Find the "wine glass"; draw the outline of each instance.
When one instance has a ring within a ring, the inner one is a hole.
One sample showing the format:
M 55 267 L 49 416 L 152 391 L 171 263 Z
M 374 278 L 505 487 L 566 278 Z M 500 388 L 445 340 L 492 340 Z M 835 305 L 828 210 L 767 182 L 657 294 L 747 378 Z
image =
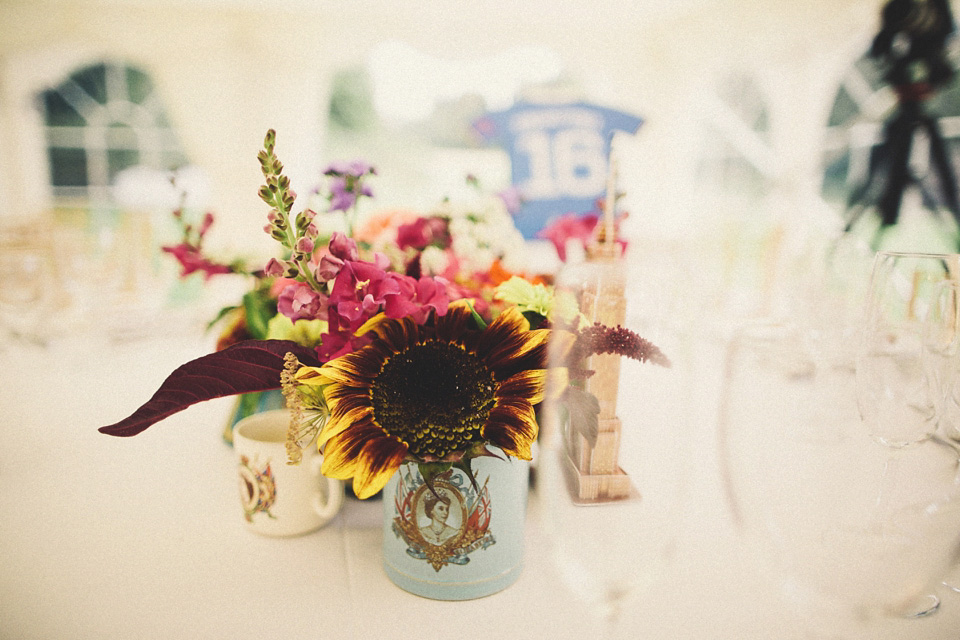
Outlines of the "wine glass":
M 936 288 L 932 303 L 924 324 L 924 367 L 931 389 L 938 435 L 952 441 L 960 441 L 960 280 L 943 280 Z
M 957 450 L 928 438 L 909 447 L 890 447 L 879 442 L 863 428 L 857 401 L 858 379 L 851 358 L 835 357 L 820 346 L 822 335 L 788 324 L 763 323 L 741 329 L 733 338 L 726 354 L 718 424 L 718 441 L 723 482 L 735 525 L 780 582 L 785 598 L 794 605 L 811 632 L 827 637 L 872 637 L 879 628 L 916 610 L 916 603 L 929 594 L 954 561 L 960 538 L 960 485 Z
M 932 392 L 936 421 L 937 436 L 955 447 L 960 440 L 960 283 L 955 278 L 939 283 L 924 325 L 924 348 L 925 368 Z M 955 566 L 942 584 L 954 592 L 960 593 L 960 566 Z
M 44 321 L 53 292 L 52 261 L 50 248 L 44 244 L 36 228 L 28 226 L 0 226 L 0 336 L 13 342 L 24 342 L 42 346 L 46 344 Z
M 857 362 L 857 396 L 861 415 L 868 432 L 884 445 L 892 447 L 910 446 L 933 436 L 937 429 L 938 418 L 931 386 L 930 370 L 925 361 L 924 337 L 926 316 L 935 303 L 939 283 L 960 276 L 960 255 L 879 252 L 875 258 Z
M 535 488 L 549 556 L 565 586 L 595 614 L 608 637 L 627 637 L 622 614 L 636 596 L 651 586 L 667 567 L 680 532 L 687 476 L 686 463 L 690 434 L 688 408 L 695 405 L 688 382 L 688 370 L 677 343 L 636 314 L 610 318 L 624 312 L 622 275 L 594 265 L 566 269 L 558 276 L 557 291 L 575 291 L 589 319 L 639 328 L 644 337 L 653 341 L 673 362 L 667 367 L 611 355 L 593 355 L 585 365 L 595 372 L 582 387 L 573 381 L 561 397 L 545 401 L 541 413 Z M 595 398 L 600 414 L 595 429 L 585 417 Z

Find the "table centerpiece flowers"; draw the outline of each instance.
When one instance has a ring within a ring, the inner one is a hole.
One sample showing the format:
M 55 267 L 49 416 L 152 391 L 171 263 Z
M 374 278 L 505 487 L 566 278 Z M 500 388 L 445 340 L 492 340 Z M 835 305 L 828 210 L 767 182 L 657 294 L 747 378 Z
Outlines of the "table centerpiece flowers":
M 658 348 L 624 327 L 586 326 L 575 299 L 555 294 L 546 280 L 508 271 L 510 252 L 523 246 L 504 206 L 487 199 L 465 215 L 448 202 L 426 216 L 390 215 L 362 227 L 356 219 L 357 201 L 373 195 L 367 181 L 377 171 L 363 162 L 334 164 L 325 172 L 331 183 L 325 213 L 308 208 L 294 214 L 295 195 L 275 153 L 276 134 L 270 130 L 258 157 L 265 181 L 258 195 L 271 207 L 264 230 L 282 246 L 282 256 L 269 259 L 261 274 L 283 284 L 276 298 L 276 311 L 292 323 L 319 323 L 315 345 L 287 339 L 248 339 L 183 364 L 168 376 L 154 395 L 129 417 L 99 430 L 108 435 L 132 436 L 196 402 L 233 395 L 282 389 L 292 416 L 287 446 L 289 463 L 296 464 L 304 447 L 320 447 L 324 476 L 352 481 L 355 495 L 362 500 L 384 491 L 384 565 L 393 582 L 414 593 L 444 599 L 479 597 L 509 585 L 519 572 L 526 490 L 526 466 L 538 432 L 537 409 L 549 388 L 565 396 L 569 410 L 589 422 L 599 410 L 571 381 L 591 375 L 583 365 L 589 354 L 607 352 L 668 366 Z M 570 367 L 548 368 L 548 348 L 571 355 Z M 344 231 L 323 232 L 330 216 L 340 216 Z

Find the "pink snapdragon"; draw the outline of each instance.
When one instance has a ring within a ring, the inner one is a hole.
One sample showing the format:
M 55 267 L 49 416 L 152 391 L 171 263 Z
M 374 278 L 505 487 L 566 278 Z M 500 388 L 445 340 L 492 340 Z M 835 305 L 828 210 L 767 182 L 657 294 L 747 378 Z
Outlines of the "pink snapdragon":
M 377 256 L 374 262 L 359 260 L 343 260 L 333 282 L 328 302 L 328 312 L 327 317 L 329 329 L 318 349 L 318 356 L 325 361 L 361 347 L 371 339 L 367 336 L 356 336 L 355 332 L 368 320 L 381 312 L 392 318 L 409 317 L 418 323 L 424 323 L 431 311 L 441 315 L 446 313 L 450 300 L 445 280 L 438 278 L 416 278 L 386 270 L 389 264 L 384 256 Z M 343 254 L 344 243 L 335 248 L 331 245 L 331 254 Z
M 325 282 L 335 279 L 347 261 L 355 261 L 359 259 L 359 252 L 355 241 L 339 231 L 333 233 L 327 249 L 320 258 L 315 274 L 318 281 Z
M 203 256 L 198 247 L 185 243 L 181 243 L 174 246 L 162 246 L 162 251 L 171 254 L 179 263 L 181 267 L 180 277 L 185 277 L 195 272 L 203 272 L 205 280 L 209 280 L 213 275 L 235 273 L 234 268 L 229 265 L 219 264 Z
M 294 322 L 301 319 L 327 319 L 327 296 L 302 283 L 297 282 L 284 288 L 277 299 L 277 307 L 279 312 Z

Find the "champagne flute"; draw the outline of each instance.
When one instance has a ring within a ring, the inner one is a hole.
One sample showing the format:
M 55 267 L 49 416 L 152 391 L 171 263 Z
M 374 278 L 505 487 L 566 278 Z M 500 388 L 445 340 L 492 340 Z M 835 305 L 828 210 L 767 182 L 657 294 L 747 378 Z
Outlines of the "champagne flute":
M 924 345 L 925 367 L 932 391 L 938 437 L 951 446 L 960 447 L 960 369 L 960 283 L 955 279 L 948 279 L 938 284 L 924 327 Z M 960 593 L 960 567 L 956 566 L 942 584 L 955 592 Z
M 822 337 L 793 325 L 762 324 L 745 328 L 733 338 L 726 356 L 718 425 L 721 469 L 732 516 L 740 534 L 756 549 L 812 632 L 825 637 L 857 638 L 873 636 L 877 630 L 912 611 L 953 564 L 960 539 L 960 486 L 957 451 L 928 439 L 907 447 L 885 446 L 863 429 L 857 399 L 858 378 L 849 359 L 836 359 L 818 345 Z
M 857 364 L 857 394 L 860 413 L 867 431 L 881 443 L 890 447 L 906 447 L 931 438 L 937 429 L 937 417 L 924 348 L 925 320 L 935 302 L 939 283 L 958 276 L 960 255 L 880 252 L 875 257 Z
M 951 278 L 938 284 L 924 327 L 924 348 L 925 368 L 931 389 L 938 435 L 950 441 L 960 441 L 960 281 Z
M 49 304 L 53 294 L 52 255 L 49 247 L 43 244 L 39 231 L 30 226 L 0 227 L 0 336 L 13 342 L 24 342 L 42 346 L 46 346 L 45 317 L 50 311 Z
M 676 344 L 644 323 L 638 314 L 605 321 L 606 325 L 644 326 L 643 330 L 673 361 L 669 368 L 610 355 L 592 356 L 586 366 L 596 372 L 581 389 L 573 385 L 559 399 L 547 399 L 541 411 L 535 486 L 549 555 L 564 585 L 595 614 L 608 637 L 634 637 L 622 628 L 623 613 L 633 599 L 650 587 L 668 565 L 681 530 L 689 445 L 688 407 L 694 406 L 686 367 Z M 590 319 L 602 320 L 607 303 L 623 312 L 616 290 L 623 285 L 620 275 L 605 272 L 596 265 L 586 265 L 580 270 L 567 268 L 558 279 L 558 291 L 579 290 L 582 311 L 586 309 Z M 595 397 L 600 413 L 596 428 L 587 427 L 583 409 L 589 406 Z
M 871 276 L 862 337 L 857 361 L 857 389 L 860 412 L 868 432 L 882 444 L 893 448 L 907 447 L 936 436 L 940 412 L 937 397 L 942 386 L 938 379 L 949 373 L 950 362 L 937 354 L 940 348 L 933 342 L 941 339 L 947 329 L 947 316 L 936 312 L 940 286 L 956 276 L 959 256 L 951 254 L 883 252 L 876 255 Z M 935 612 L 940 606 L 940 599 L 932 593 L 928 597 L 932 604 L 907 615 L 918 617 Z

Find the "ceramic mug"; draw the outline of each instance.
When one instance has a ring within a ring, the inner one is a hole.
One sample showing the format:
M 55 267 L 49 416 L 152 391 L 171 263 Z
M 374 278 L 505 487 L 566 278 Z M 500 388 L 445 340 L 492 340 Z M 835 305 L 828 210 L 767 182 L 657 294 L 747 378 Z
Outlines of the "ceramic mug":
M 236 456 L 241 505 L 248 528 L 258 534 L 270 536 L 292 536 L 304 534 L 318 529 L 330 521 L 340 509 L 344 498 L 343 482 L 322 475 L 320 471 L 322 457 L 313 446 L 304 449 L 302 461 L 296 465 L 288 465 L 285 441 L 290 419 L 289 410 L 281 409 L 257 413 L 238 421 L 233 430 L 233 442 Z

